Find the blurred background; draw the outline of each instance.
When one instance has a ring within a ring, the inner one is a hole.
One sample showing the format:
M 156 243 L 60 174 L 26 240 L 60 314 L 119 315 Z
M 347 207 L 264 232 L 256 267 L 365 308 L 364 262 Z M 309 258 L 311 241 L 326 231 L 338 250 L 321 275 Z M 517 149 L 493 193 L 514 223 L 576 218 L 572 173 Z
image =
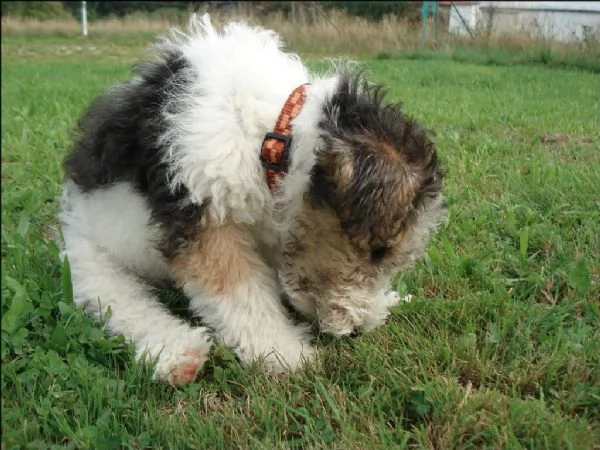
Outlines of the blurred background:
M 354 57 L 387 59 L 398 53 L 431 50 L 448 53 L 470 49 L 511 52 L 529 52 L 528 58 L 538 58 L 542 63 L 567 57 L 571 60 L 600 60 L 600 2 L 479 2 L 323 1 L 319 2 L 297 1 L 221 1 L 199 2 L 171 1 L 12 1 L 2 3 L 2 36 L 25 36 L 87 37 L 90 42 L 101 42 L 109 36 L 129 36 L 130 40 L 120 42 L 125 47 L 138 45 L 174 25 L 184 26 L 192 12 L 200 13 L 209 12 L 217 24 L 234 19 L 241 19 L 276 30 L 282 35 L 288 48 L 305 56 L 345 55 Z

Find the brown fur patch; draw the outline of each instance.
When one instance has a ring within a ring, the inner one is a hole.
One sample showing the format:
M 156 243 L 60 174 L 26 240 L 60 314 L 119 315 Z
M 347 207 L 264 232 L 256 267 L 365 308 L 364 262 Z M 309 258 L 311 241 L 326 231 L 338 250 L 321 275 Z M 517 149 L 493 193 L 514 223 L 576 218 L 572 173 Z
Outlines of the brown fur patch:
M 257 263 L 257 257 L 252 245 L 250 237 L 236 227 L 227 225 L 214 228 L 210 228 L 200 231 L 194 240 L 189 242 L 172 261 L 172 267 L 174 271 L 176 280 L 181 284 L 192 281 L 199 283 L 212 294 L 218 295 L 231 293 L 236 286 L 248 279 Z
M 347 142 L 334 138 L 325 140 L 328 144 L 328 151 L 319 152 L 317 163 L 313 170 L 310 193 L 315 207 L 325 203 L 338 215 L 342 228 L 356 247 L 364 251 L 374 248 L 390 245 L 389 241 L 393 239 L 405 228 L 410 227 L 415 211 L 414 201 L 422 187 L 420 174 L 415 167 L 405 163 L 402 155 L 392 143 L 380 139 L 373 142 L 362 137 L 347 137 Z
M 395 146 L 391 143 L 387 141 L 383 140 L 378 140 L 374 137 L 374 145 L 377 152 L 384 158 L 392 162 L 399 162 L 403 161 L 402 155 Z

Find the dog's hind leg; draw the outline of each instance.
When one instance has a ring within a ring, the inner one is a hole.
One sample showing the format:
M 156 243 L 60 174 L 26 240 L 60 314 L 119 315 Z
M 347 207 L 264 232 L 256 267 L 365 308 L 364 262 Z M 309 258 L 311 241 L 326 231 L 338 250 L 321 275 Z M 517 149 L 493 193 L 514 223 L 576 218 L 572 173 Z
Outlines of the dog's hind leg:
M 136 247 L 141 248 L 143 243 L 132 242 L 144 233 L 145 218 L 143 204 L 138 202 L 124 186 L 117 186 L 84 194 L 73 184 L 64 190 L 61 218 L 65 250 L 70 264 L 74 298 L 75 303 L 97 319 L 108 316 L 106 326 L 111 334 L 121 334 L 134 341 L 137 359 L 156 359 L 155 378 L 178 382 L 191 382 L 206 360 L 211 347 L 211 336 L 206 328 L 192 328 L 186 323 L 170 314 L 161 304 L 148 285 L 144 283 L 139 275 L 157 275 L 161 272 L 159 263 L 150 264 L 152 253 L 149 248 L 145 250 L 146 259 L 130 256 Z M 118 199 L 126 200 L 127 208 L 121 208 Z M 133 226 L 133 234 L 127 233 L 127 228 Z
M 291 321 L 282 305 L 274 271 L 262 260 L 250 233 L 233 224 L 203 230 L 199 233 L 196 241 L 190 242 L 173 261 L 174 276 L 190 298 L 193 311 L 202 317 L 203 321 L 213 328 L 217 336 L 224 344 L 233 348 L 244 364 L 263 358 L 268 371 L 278 372 L 296 368 L 306 359 L 311 359 L 314 354 L 308 325 L 296 325 Z

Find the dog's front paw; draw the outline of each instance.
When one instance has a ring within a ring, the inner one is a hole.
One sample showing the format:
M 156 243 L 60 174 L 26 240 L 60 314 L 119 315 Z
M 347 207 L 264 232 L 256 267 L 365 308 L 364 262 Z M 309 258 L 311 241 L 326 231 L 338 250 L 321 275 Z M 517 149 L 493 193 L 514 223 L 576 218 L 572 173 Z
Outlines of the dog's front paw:
M 331 302 L 320 307 L 318 312 L 319 320 L 319 326 L 322 332 L 331 334 L 337 337 L 345 336 L 354 333 L 363 322 L 362 317 L 364 313 L 362 309 L 346 307 L 343 303 L 335 302 Z
M 153 379 L 167 381 L 171 383 L 190 383 L 194 381 L 198 373 L 206 361 L 210 352 L 212 345 L 212 338 L 207 328 L 196 328 L 185 334 L 185 338 L 166 343 L 158 355 L 154 373 Z M 151 350 L 150 352 L 144 352 L 145 356 L 156 357 Z

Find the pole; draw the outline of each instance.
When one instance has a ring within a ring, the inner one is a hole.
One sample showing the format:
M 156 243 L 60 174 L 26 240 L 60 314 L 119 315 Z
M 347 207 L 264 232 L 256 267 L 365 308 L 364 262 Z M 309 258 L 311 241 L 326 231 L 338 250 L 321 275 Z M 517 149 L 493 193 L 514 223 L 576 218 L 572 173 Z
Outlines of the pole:
M 295 47 L 296 42 L 295 36 L 296 38 L 296 16 L 295 5 L 295 1 L 291 1 L 291 8 L 292 24 L 292 28 L 291 45 L 293 50 Z
M 83 36 L 87 36 L 88 34 L 87 19 L 87 12 L 86 1 L 82 1 L 81 4 L 81 32 Z
M 341 34 L 341 32 L 335 25 L 323 9 L 319 6 L 317 2 L 311 2 L 312 6 L 317 9 L 317 10 L 336 31 L 340 34 Z

